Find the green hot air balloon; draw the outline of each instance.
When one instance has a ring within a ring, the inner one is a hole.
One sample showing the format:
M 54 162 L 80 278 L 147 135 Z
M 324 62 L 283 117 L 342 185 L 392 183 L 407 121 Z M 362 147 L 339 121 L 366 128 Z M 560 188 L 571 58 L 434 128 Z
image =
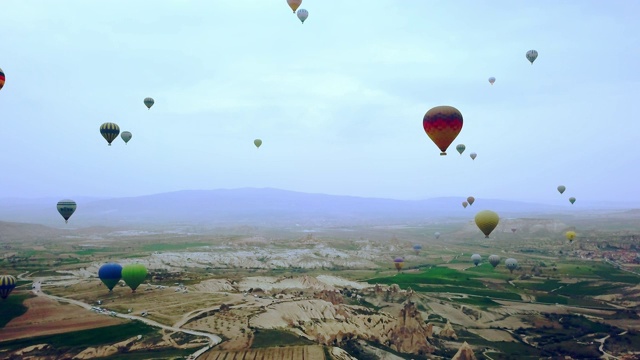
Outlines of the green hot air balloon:
M 562 185 L 559 185 L 557 188 L 558 192 L 561 194 L 563 194 L 566 189 L 566 187 Z
M 6 299 L 16 286 L 16 278 L 10 275 L 0 275 L 0 298 L 5 299 Z
M 133 293 L 137 288 L 145 279 L 147 275 L 147 269 L 143 264 L 135 263 L 134 264 L 130 264 L 123 266 L 121 274 L 122 278 L 125 282 L 132 290 Z
M 150 111 L 150 109 L 154 104 L 155 103 L 154 99 L 150 97 L 146 97 L 144 100 L 144 104 Z
M 490 233 L 496 228 L 499 222 L 499 218 L 498 214 L 492 211 L 488 210 L 484 210 L 477 213 L 475 217 L 475 222 L 478 228 L 484 233 L 486 238 L 489 238 Z
M 538 52 L 535 50 L 530 50 L 526 52 L 526 56 L 527 60 L 529 60 L 532 65 L 535 60 L 536 60 L 538 56 Z
M 456 147 L 456 149 L 459 153 L 460 155 L 465 151 L 466 147 L 464 144 L 459 144 Z
M 262 140 L 260 139 L 256 139 L 254 140 L 254 144 L 258 149 L 262 144 Z
M 132 133 L 128 131 L 123 131 L 120 136 L 122 136 L 121 137 L 125 143 L 126 144 L 130 141 L 132 137 Z
M 108 143 L 109 147 L 111 144 L 115 138 L 117 138 L 120 132 L 119 126 L 117 124 L 109 122 L 105 122 L 107 123 L 103 123 L 100 127 L 100 132 L 101 134 L 105 139 Z
M 570 197 L 569 200 L 571 204 L 574 204 L 576 200 L 576 198 L 574 197 Z
M 57 209 L 58 211 L 62 216 L 65 220 L 65 223 L 68 223 L 68 220 L 72 215 L 75 211 L 77 207 L 77 205 L 75 201 L 69 199 L 65 199 L 60 201 L 57 203 Z

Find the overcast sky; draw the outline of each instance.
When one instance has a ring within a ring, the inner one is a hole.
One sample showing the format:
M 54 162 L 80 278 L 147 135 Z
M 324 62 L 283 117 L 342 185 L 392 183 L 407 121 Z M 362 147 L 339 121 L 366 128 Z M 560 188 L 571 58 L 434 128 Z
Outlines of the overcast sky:
M 413 199 L 443 196 L 469 196 L 555 203 L 574 195 L 579 201 L 639 201 L 640 150 L 640 2 L 625 0 L 464 1 L 446 0 L 303 0 L 302 7 L 309 11 L 309 19 L 302 25 L 283 0 L 229 0 L 95 1 L 3 0 L 0 27 L 0 66 L 6 74 L 6 84 L 0 92 L 0 120 L 2 124 L 0 197 L 134 196 L 175 190 L 262 187 L 331 194 Z M 464 115 L 463 130 L 443 157 L 421 127 L 424 112 L 437 105 L 452 105 Z M 119 138 L 109 147 L 98 131 L 102 122 L 114 122 L 134 135 L 128 146 Z M 533 66 L 524 55 L 530 48 L 540 52 Z M 149 111 L 142 102 L 148 95 L 157 101 Z M 461 157 L 454 147 L 463 142 L 468 148 Z M 563 196 L 555 190 L 560 183 L 568 187 Z M 252 144 L 255 137 L 264 140 L 259 150 Z M 468 157 L 471 151 L 479 154 L 474 162 Z M 487 80 L 492 75 L 497 79 L 492 87 Z

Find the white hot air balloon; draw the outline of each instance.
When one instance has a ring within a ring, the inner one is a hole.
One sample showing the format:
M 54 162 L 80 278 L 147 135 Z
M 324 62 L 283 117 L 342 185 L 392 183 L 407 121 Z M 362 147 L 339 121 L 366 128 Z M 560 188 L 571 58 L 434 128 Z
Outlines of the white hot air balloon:
M 299 9 L 297 12 L 297 16 L 302 23 L 303 24 L 308 17 L 308 11 L 305 9 Z

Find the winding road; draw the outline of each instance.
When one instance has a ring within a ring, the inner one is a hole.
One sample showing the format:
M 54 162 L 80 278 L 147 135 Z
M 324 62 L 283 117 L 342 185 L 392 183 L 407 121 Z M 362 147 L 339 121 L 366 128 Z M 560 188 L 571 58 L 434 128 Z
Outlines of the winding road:
M 217 335 L 193 330 L 183 329 L 179 327 L 165 325 L 143 317 L 134 315 L 115 313 L 115 316 L 121 318 L 140 321 L 148 325 L 174 332 L 180 332 L 195 336 L 206 337 L 209 341 L 208 345 L 200 349 L 191 355 L 190 359 L 196 359 L 201 355 L 223 340 Z M 92 310 L 92 306 L 83 302 L 75 300 L 47 294 L 41 291 L 34 291 L 34 294 L 38 296 L 43 296 L 56 301 L 69 303 L 83 308 L 90 311 Z M 25 278 L 26 272 L 17 276 L 22 280 L 27 280 L 26 276 Z

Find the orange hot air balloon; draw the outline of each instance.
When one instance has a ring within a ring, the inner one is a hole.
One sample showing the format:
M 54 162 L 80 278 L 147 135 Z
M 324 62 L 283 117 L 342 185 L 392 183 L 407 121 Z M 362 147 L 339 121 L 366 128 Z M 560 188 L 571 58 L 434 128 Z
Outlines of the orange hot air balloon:
M 429 137 L 441 151 L 440 155 L 446 155 L 446 151 L 447 149 L 459 134 L 463 125 L 463 116 L 456 108 L 449 106 L 438 106 L 431 109 L 424 115 L 423 122 L 423 128 Z

